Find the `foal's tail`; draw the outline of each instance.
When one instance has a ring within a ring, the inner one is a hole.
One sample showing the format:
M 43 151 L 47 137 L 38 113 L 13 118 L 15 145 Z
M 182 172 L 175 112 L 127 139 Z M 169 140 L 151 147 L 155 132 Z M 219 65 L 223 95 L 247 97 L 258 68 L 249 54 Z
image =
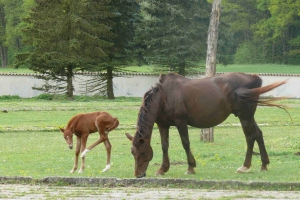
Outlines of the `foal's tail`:
M 108 132 L 109 132 L 113 130 L 118 127 L 119 123 L 119 120 L 116 118 L 114 118 L 114 121 L 112 125 L 105 130 Z

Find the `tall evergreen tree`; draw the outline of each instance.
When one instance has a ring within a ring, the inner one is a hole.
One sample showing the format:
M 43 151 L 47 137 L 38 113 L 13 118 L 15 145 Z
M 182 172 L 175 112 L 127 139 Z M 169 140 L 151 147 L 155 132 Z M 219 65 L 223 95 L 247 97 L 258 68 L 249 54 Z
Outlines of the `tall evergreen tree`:
M 211 5 L 205 0 L 187 0 L 183 1 L 173 0 L 163 0 L 159 1 L 155 0 L 150 0 L 141 2 L 141 10 L 144 18 L 140 24 L 138 24 L 135 39 L 135 43 L 141 47 L 136 52 L 137 55 L 141 55 L 145 62 L 158 67 L 157 69 L 164 71 L 172 70 L 180 74 L 184 75 L 194 67 L 198 67 L 200 60 L 205 60 L 207 35 Z
M 8 48 L 6 44 L 6 18 L 5 14 L 4 5 L 2 1 L 0 1 L 0 55 L 1 65 L 2 67 L 6 67 L 8 63 Z
M 29 16 L 23 20 L 29 25 L 23 31 L 25 37 L 24 42 L 33 46 L 33 51 L 19 54 L 18 53 L 16 67 L 26 64 L 33 70 L 40 73 L 37 77 L 47 81 L 41 90 L 48 92 L 60 93 L 65 92 L 68 97 L 73 98 L 73 74 L 78 70 L 92 69 L 96 67 L 106 67 L 100 64 L 107 62 L 109 50 L 113 44 L 107 40 L 115 37 L 110 29 L 114 22 L 110 20 L 114 15 L 109 12 L 107 0 L 54 0 L 35 0 L 36 5 L 33 8 Z
M 116 16 L 112 19 L 113 25 L 111 30 L 115 37 L 111 38 L 107 40 L 113 44 L 109 49 L 107 54 L 108 58 L 105 63 L 105 67 L 97 67 L 95 71 L 101 71 L 106 73 L 102 73 L 97 77 L 89 82 L 89 86 L 93 92 L 98 91 L 98 93 L 102 94 L 106 92 L 107 97 L 110 99 L 114 99 L 113 86 L 113 79 L 114 75 L 113 72 L 119 72 L 126 71 L 125 66 L 132 62 L 132 42 L 134 35 L 134 25 L 140 18 L 140 9 L 139 5 L 136 0 L 115 0 L 110 2 L 110 7 L 109 11 Z

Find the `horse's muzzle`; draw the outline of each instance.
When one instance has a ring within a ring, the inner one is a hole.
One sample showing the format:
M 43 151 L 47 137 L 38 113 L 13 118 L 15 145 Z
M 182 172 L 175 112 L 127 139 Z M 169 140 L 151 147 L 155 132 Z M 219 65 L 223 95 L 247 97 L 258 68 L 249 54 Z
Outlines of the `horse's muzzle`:
M 73 149 L 73 145 L 69 145 L 69 149 Z

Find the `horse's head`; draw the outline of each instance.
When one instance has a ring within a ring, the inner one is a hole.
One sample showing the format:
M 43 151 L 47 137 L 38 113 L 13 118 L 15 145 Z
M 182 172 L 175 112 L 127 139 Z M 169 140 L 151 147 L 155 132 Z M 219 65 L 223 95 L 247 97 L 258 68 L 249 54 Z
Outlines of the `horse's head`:
M 153 156 L 153 152 L 152 148 L 150 144 L 150 139 L 138 138 L 132 137 L 130 134 L 126 133 L 127 138 L 132 141 L 132 145 L 131 152 L 134 157 L 135 161 L 135 175 L 137 178 L 141 178 L 146 176 L 146 171 L 150 161 L 151 161 Z
M 60 128 L 61 132 L 62 132 L 65 139 L 70 149 L 74 148 L 73 147 L 73 134 L 71 130 L 67 129 Z

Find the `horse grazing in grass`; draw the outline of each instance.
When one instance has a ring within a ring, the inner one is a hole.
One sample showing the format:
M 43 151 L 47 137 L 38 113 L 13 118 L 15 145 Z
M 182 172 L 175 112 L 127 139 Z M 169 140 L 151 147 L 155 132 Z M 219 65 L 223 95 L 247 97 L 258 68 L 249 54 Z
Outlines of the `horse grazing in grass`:
M 86 153 L 93 149 L 96 146 L 102 142 L 104 142 L 107 154 L 107 161 L 105 169 L 102 170 L 102 172 L 108 171 L 110 168 L 111 146 L 108 137 L 108 133 L 116 128 L 119 124 L 118 118 L 113 118 L 109 113 L 105 112 L 93 112 L 91 113 L 79 114 L 72 117 L 69 121 L 65 129 L 61 128 L 60 129 L 63 134 L 66 141 L 70 149 L 74 148 L 73 147 L 73 134 L 75 134 L 77 138 L 77 141 L 75 153 L 75 161 L 74 166 L 70 173 L 74 173 L 78 166 L 78 157 L 81 150 L 82 163 L 80 168 L 79 173 L 83 172 L 85 165 L 85 157 Z M 100 135 L 100 139 L 87 148 L 86 149 L 86 145 L 89 134 L 93 133 L 98 131 Z
M 194 168 L 196 164 L 194 157 L 191 152 L 188 131 L 188 125 L 200 128 L 206 128 L 213 127 L 221 123 L 232 113 L 239 118 L 247 143 L 247 150 L 244 164 L 236 172 L 245 172 L 250 169 L 254 143 L 256 140 L 259 147 L 262 163 L 261 170 L 267 170 L 267 164 L 269 164 L 269 159 L 266 151 L 262 133 L 257 124 L 254 117 L 257 105 L 273 106 L 282 107 L 271 102 L 273 100 L 277 100 L 282 98 L 259 100 L 259 96 L 287 82 L 286 81 L 278 82 L 262 87 L 262 81 L 260 76 L 240 73 L 230 73 L 203 79 L 189 79 L 173 73 L 165 75 L 161 75 L 157 84 L 145 93 L 141 107 L 138 115 L 136 132 L 134 136 L 126 133 L 127 138 L 132 141 L 131 153 L 133 154 L 135 161 L 135 176 L 139 178 L 146 176 L 147 167 L 153 156 L 153 151 L 150 143 L 154 122 L 158 126 L 161 138 L 162 149 L 163 155 L 161 167 L 156 172 L 157 175 L 162 175 L 169 170 L 170 164 L 168 152 L 169 144 L 169 130 L 170 126 L 176 126 L 181 138 L 181 141 L 187 156 L 188 168 L 186 173 L 191 174 L 195 173 Z

